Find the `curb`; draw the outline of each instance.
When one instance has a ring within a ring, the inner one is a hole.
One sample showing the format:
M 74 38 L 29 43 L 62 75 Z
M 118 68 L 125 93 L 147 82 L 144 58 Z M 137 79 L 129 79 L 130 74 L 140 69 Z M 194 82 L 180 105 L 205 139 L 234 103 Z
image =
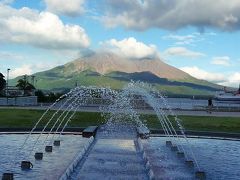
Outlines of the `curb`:
M 138 146 L 143 160 L 144 160 L 144 164 L 148 174 L 149 180 L 154 180 L 155 178 L 154 179 L 154 174 L 151 168 L 150 163 L 147 156 L 146 157 L 146 153 L 144 151 L 143 145 L 140 138 L 138 138 L 137 141 L 136 140 Z
M 61 176 L 59 179 L 60 180 L 67 180 L 70 176 L 71 174 L 74 170 L 78 164 L 82 159 L 88 150 L 89 148 L 92 144 L 94 140 L 94 138 L 92 135 L 89 139 L 89 141 L 85 144 L 83 149 L 82 150 L 78 155 L 76 155 L 74 159 L 70 164 L 65 171 Z

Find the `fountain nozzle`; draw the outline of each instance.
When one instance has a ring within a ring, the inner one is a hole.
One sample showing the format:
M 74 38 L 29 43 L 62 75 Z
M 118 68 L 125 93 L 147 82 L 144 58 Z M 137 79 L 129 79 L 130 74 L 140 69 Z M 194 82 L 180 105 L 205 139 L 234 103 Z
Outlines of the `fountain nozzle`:
M 35 155 L 35 159 L 38 160 L 42 160 L 43 158 L 43 153 L 41 152 L 36 152 Z
M 33 164 L 29 161 L 22 161 L 21 164 L 21 169 L 24 170 L 25 170 L 33 168 Z
M 53 144 L 55 145 L 53 146 L 60 146 L 60 140 L 55 140 Z
M 206 179 L 206 175 L 204 171 L 196 171 L 195 174 L 196 179 L 205 180 Z
M 12 173 L 3 173 L 2 180 L 14 180 L 14 174 Z
M 53 147 L 51 146 L 46 146 L 45 149 L 46 152 L 52 152 Z

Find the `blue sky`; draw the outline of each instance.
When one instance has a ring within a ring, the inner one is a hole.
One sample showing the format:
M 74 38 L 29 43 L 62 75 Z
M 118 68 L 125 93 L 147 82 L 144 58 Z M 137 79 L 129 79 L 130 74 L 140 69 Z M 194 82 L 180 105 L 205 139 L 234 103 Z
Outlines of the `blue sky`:
M 175 0 L 170 1 L 158 0 L 71 0 L 67 1 L 63 0 L 0 0 L 0 72 L 6 75 L 6 69 L 11 68 L 10 75 L 11 78 L 24 74 L 31 74 L 35 72 L 42 71 L 63 64 L 81 56 L 85 51 L 90 50 L 98 51 L 104 49 L 115 52 L 130 58 L 159 58 L 167 63 L 176 67 L 190 74 L 195 77 L 228 86 L 238 87 L 240 80 L 240 51 L 238 50 L 240 43 L 240 1 L 236 0 L 219 0 L 217 5 L 215 0 L 183 0 L 181 1 Z

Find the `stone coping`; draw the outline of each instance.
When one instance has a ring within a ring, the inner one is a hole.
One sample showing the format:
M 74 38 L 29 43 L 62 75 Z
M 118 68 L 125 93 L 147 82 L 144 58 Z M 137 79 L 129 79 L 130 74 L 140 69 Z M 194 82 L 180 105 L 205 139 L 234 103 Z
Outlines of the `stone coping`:
M 240 140 L 240 133 L 233 133 L 217 132 L 199 131 L 185 131 L 186 136 L 190 138 L 211 138 L 227 140 Z M 0 128 L 0 134 L 23 134 L 30 133 L 28 132 L 32 129 L 28 128 Z M 66 130 L 62 133 L 65 134 L 82 135 L 82 131 L 86 128 L 81 127 L 77 127 L 75 128 L 66 128 Z M 165 135 L 163 131 L 164 130 L 150 129 L 150 137 L 158 137 L 165 136 Z M 37 129 L 31 134 L 36 134 L 40 133 L 42 129 Z M 46 133 L 47 134 L 48 133 L 48 129 L 46 129 L 46 131 L 42 134 Z M 178 133 L 176 134 L 181 135 L 179 131 L 176 132 Z

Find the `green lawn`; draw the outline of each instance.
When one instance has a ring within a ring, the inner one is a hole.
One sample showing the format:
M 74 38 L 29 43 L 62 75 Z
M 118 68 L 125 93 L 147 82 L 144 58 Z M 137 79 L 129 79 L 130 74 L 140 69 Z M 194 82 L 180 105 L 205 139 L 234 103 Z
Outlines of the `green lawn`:
M 182 121 L 182 123 L 186 130 L 203 131 L 223 132 L 240 133 L 240 118 L 230 117 L 212 117 L 190 116 L 178 116 Z M 44 111 L 40 110 L 13 109 L 0 109 L 0 128 L 29 128 L 33 127 L 36 122 L 40 118 Z M 103 118 L 102 118 L 100 113 L 86 112 L 78 112 L 73 118 L 70 123 L 68 127 L 85 127 L 91 125 L 98 125 L 105 122 Z M 160 123 L 155 115 L 141 115 L 141 119 L 145 120 L 149 128 L 156 129 L 161 129 Z M 38 127 L 42 127 L 50 118 L 53 115 L 54 111 L 50 111 L 41 122 Z M 171 121 L 173 121 L 173 117 L 170 117 Z M 175 127 L 175 123 L 173 122 L 173 123 Z M 49 127 L 52 125 L 50 123 Z
M 16 109 L 0 109 L 0 127 L 3 128 L 17 128 L 15 127 L 22 128 L 29 128 L 33 127 L 38 120 L 42 115 L 45 112 L 42 110 L 36 110 Z M 101 115 L 100 113 L 77 112 L 70 122 L 68 127 L 85 127 L 91 125 L 97 125 L 103 122 L 103 118 L 102 120 Z M 40 122 L 38 127 L 43 127 L 55 112 L 56 111 L 49 111 Z M 53 122 L 48 125 L 50 126 L 55 122 Z M 56 118 L 60 115 L 55 115 Z M 60 111 L 59 114 L 61 113 Z
M 216 117 L 208 116 L 210 117 L 202 116 L 178 116 L 179 119 L 181 119 L 181 124 L 184 126 L 185 130 L 200 131 L 205 131 L 220 132 L 239 133 L 240 133 L 240 118 L 236 117 Z M 146 118 L 148 127 L 153 128 L 157 128 L 157 129 L 161 128 L 160 124 L 156 116 L 154 115 L 144 115 L 144 120 Z M 174 117 L 169 117 L 174 126 L 176 127 L 176 123 L 173 121 Z

